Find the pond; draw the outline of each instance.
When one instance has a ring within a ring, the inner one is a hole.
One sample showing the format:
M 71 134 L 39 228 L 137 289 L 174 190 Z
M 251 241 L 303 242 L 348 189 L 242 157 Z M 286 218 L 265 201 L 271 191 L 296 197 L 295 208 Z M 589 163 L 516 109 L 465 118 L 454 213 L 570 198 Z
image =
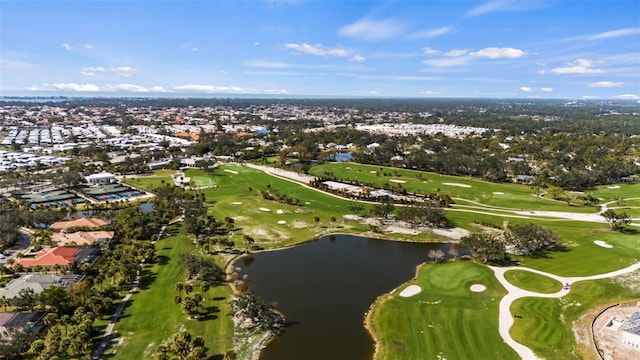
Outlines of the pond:
M 248 258 L 239 259 L 235 264 L 246 275 L 249 286 L 266 301 L 279 303 L 277 307 L 286 317 L 288 324 L 284 332 L 273 340 L 262 353 L 260 359 L 372 359 L 374 350 L 373 339 L 363 325 L 366 312 L 377 297 L 412 279 L 415 275 L 417 265 L 429 261 L 427 254 L 430 249 L 442 249 L 446 254 L 451 244 L 397 242 L 346 235 L 332 235 L 292 248 L 253 254 Z

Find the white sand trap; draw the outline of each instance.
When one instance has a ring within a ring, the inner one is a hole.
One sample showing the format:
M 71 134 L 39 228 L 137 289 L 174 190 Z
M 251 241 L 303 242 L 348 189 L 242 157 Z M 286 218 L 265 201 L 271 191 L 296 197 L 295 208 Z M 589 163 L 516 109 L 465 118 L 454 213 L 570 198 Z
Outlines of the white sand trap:
M 410 285 L 400 292 L 399 296 L 404 297 L 410 297 L 415 295 L 421 292 L 421 288 L 419 286 L 415 285 Z
M 347 166 L 348 167 L 344 167 L 346 168 L 344 169 L 351 170 L 351 167 Z
M 609 186 L 606 188 L 611 189 L 618 189 L 621 187 L 617 185 L 613 185 L 615 186 Z
M 285 220 L 281 220 L 276 223 L 283 225 L 281 224 L 286 224 L 286 221 Z
M 378 172 L 376 171 L 369 171 L 369 173 L 375 174 Z
M 443 185 L 453 186 L 467 188 L 471 188 L 471 186 L 466 184 L 454 183 L 443 183 Z
M 472 286 L 471 284 L 470 290 L 473 292 L 482 292 L 486 290 L 486 286 L 485 286 L 481 284 L 473 284 Z
M 233 170 L 227 169 L 223 170 L 226 172 L 228 172 L 234 174 L 239 174 L 238 172 Z
M 270 212 L 271 210 L 267 208 L 260 207 L 259 210 L 262 211 L 266 212 Z
M 281 209 L 279 209 L 275 212 L 278 214 L 282 214 L 285 212 Z
M 498 195 L 504 195 L 504 193 L 502 192 L 494 192 L 491 194 Z
M 604 241 L 600 240 L 595 240 L 594 243 L 599 246 L 606 248 L 613 248 L 613 246 L 609 244 Z
M 232 202 L 233 205 L 240 205 L 243 203 L 241 202 Z
M 396 183 L 405 183 L 407 182 L 403 180 L 391 179 L 388 181 Z

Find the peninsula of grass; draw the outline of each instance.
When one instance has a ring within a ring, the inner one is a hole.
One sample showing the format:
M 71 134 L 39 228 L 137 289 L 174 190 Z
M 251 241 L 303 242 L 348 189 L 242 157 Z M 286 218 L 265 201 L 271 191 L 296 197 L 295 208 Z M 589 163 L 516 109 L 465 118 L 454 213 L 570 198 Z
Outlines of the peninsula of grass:
M 500 298 L 507 293 L 498 282 L 490 269 L 475 263 L 462 261 L 440 264 L 427 264 L 420 267 L 416 279 L 402 286 L 392 293 L 379 297 L 367 319 L 369 327 L 377 343 L 376 359 L 518 359 L 518 355 L 503 341 L 498 332 L 498 310 Z M 410 297 L 400 297 L 399 292 L 409 284 L 418 285 L 423 291 Z M 470 287 L 475 284 L 487 286 L 484 292 L 471 292 Z
M 115 329 L 118 344 L 107 349 L 104 357 L 114 359 L 153 359 L 158 345 L 182 329 L 186 329 L 194 336 L 203 336 L 209 355 L 220 355 L 233 348 L 232 339 L 234 330 L 228 303 L 230 289 L 224 285 L 212 287 L 207 291 L 203 305 L 209 312 L 200 319 L 192 319 L 183 311 L 181 305 L 175 304 L 173 298 L 177 295 L 176 284 L 185 280 L 180 261 L 180 254 L 194 252 L 194 246 L 190 238 L 180 234 L 180 226 L 168 228 L 173 235 L 156 243 L 157 263 L 143 268 L 140 290 L 132 296 L 122 316 L 116 324 Z
M 392 188 L 400 186 L 408 191 L 422 194 L 439 192 L 443 194 L 447 194 L 453 198 L 459 198 L 480 203 L 482 205 L 496 206 L 516 210 L 536 210 L 582 212 L 587 213 L 594 212 L 594 208 L 578 206 L 569 206 L 564 202 L 537 196 L 543 190 L 538 190 L 529 186 L 512 183 L 495 183 L 469 177 L 443 175 L 427 172 L 353 163 L 327 163 L 313 167 L 308 171 L 315 176 L 321 176 L 331 173 L 340 179 L 356 180 L 363 183 L 369 183 L 379 188 L 388 187 Z
M 611 303 L 637 299 L 640 294 L 637 290 L 632 290 L 611 279 L 605 279 L 594 281 L 585 281 L 572 284 L 571 291 L 567 296 L 559 299 L 535 298 L 523 298 L 515 301 L 511 307 L 511 313 L 518 316 L 510 332 L 514 340 L 530 348 L 540 357 L 552 360 L 578 359 L 593 358 L 592 349 L 586 349 L 576 342 L 572 326 L 590 326 L 589 318 L 580 324 L 574 324 L 580 317 L 590 310 L 601 307 Z
M 558 281 L 543 275 L 524 270 L 510 270 L 504 274 L 507 281 L 516 286 L 522 289 L 535 292 L 548 294 L 557 292 L 561 290 L 563 285 Z

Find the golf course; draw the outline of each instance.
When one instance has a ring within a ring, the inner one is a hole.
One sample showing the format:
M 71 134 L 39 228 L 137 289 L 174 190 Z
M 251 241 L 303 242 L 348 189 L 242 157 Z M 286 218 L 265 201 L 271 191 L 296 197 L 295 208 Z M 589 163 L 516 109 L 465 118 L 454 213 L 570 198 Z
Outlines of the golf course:
M 312 176 L 331 175 L 340 180 L 358 182 L 376 188 L 402 188 L 411 193 L 421 194 L 438 193 L 449 195 L 455 203 L 444 212 L 454 226 L 472 233 L 513 224 L 532 222 L 552 229 L 560 238 L 561 248 L 536 257 L 511 256 L 514 267 L 498 270 L 473 260 L 455 260 L 419 265 L 414 277 L 387 294 L 381 294 L 366 316 L 366 324 L 376 342 L 376 359 L 490 359 L 545 358 L 549 359 L 596 358 L 594 351 L 585 339 L 576 339 L 573 327 L 586 313 L 612 303 L 640 298 L 640 288 L 627 278 L 638 271 L 630 267 L 640 261 L 640 236 L 632 231 L 638 226 L 640 183 L 599 187 L 574 196 L 570 201 L 555 200 L 542 189 L 513 183 L 491 183 L 476 179 L 349 163 L 328 163 L 310 168 Z M 235 229 L 228 237 L 241 249 L 244 235 L 252 236 L 256 249 L 280 249 L 300 244 L 326 234 L 344 233 L 395 240 L 425 242 L 452 241 L 427 229 L 414 234 L 375 232 L 365 220 L 372 204 L 363 201 L 359 221 L 351 220 L 354 213 L 349 210 L 354 201 L 323 192 L 295 179 L 236 164 L 223 164 L 209 170 L 189 169 L 185 171 L 191 190 L 204 193 L 208 213 L 218 219 L 233 217 Z M 210 319 L 189 319 L 172 300 L 176 284 L 183 278 L 180 254 L 197 251 L 191 239 L 180 232 L 180 225 L 173 225 L 171 236 L 156 243 L 157 255 L 162 261 L 144 268 L 146 282 L 133 297 L 115 328 L 121 339 L 120 344 L 109 349 L 115 358 L 152 358 L 156 347 L 180 328 L 185 328 L 204 338 L 210 354 L 221 354 L 234 348 L 239 354 L 250 354 L 251 343 L 233 344 L 233 326 L 227 304 L 232 292 L 225 285 L 208 289 L 205 306 L 218 309 Z M 579 204 L 581 195 L 594 197 L 609 209 L 625 209 L 632 219 L 628 232 L 613 231 L 599 214 L 603 207 Z M 132 185 L 150 191 L 159 184 L 172 183 L 171 173 L 160 172 L 155 175 L 126 179 Z M 402 290 L 414 284 L 421 290 L 410 296 L 402 296 Z M 556 277 L 576 279 L 566 290 Z M 604 278 L 584 278 L 626 269 L 628 273 L 612 274 Z M 223 264 L 228 259 L 216 254 L 217 263 Z

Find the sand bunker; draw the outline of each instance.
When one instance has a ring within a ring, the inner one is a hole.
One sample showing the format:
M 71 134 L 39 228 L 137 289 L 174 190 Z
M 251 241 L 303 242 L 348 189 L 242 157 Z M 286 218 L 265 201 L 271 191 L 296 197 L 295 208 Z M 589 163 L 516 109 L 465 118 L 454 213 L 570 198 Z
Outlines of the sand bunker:
M 232 202 L 233 205 L 240 205 L 243 203 L 241 202 Z
M 498 195 L 504 195 L 504 193 L 502 192 L 494 192 L 491 194 Z
M 613 248 L 613 246 L 609 244 L 604 241 L 600 240 L 595 240 L 594 243 L 599 246 L 606 248 Z
M 399 296 L 404 297 L 410 297 L 415 295 L 421 292 L 421 288 L 419 286 L 415 285 L 411 285 L 409 286 L 400 292 Z
M 453 186 L 467 188 L 471 188 L 471 186 L 466 184 L 454 183 L 443 183 L 443 185 Z
M 606 188 L 611 189 L 618 189 L 621 187 L 617 185 L 613 185 L 615 186 L 609 186 Z
M 286 221 L 285 220 L 281 220 L 276 223 L 283 225 L 281 224 L 286 224 Z
M 267 208 L 260 207 L 259 210 L 262 211 L 266 212 L 270 212 L 271 210 Z
M 375 174 L 378 172 L 376 171 L 369 171 L 369 173 Z
M 278 214 L 282 214 L 285 212 L 281 209 L 279 209 L 275 212 Z
M 388 181 L 396 183 L 405 183 L 407 182 L 403 180 L 391 179 Z
M 234 174 L 239 174 L 238 172 L 233 170 L 226 169 L 223 171 L 228 172 Z
M 461 239 L 461 238 L 470 234 L 468 230 L 461 228 L 457 227 L 455 228 L 449 228 L 433 229 L 432 232 L 436 234 L 457 240 Z
M 482 292 L 486 290 L 486 286 L 485 286 L 481 284 L 473 284 L 472 286 L 471 284 L 470 290 L 473 292 Z

